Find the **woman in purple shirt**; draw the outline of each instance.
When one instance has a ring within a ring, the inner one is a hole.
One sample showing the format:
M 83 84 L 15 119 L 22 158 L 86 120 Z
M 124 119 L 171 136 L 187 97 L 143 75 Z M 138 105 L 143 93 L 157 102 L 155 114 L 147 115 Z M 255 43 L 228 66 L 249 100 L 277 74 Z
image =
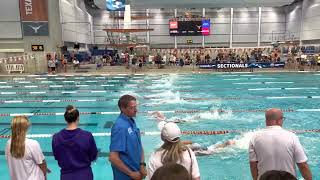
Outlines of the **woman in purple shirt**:
M 61 169 L 61 180 L 93 180 L 93 175 L 91 167 L 91 162 L 96 160 L 98 151 L 96 145 L 95 141 L 91 133 L 78 128 L 79 120 L 79 111 L 72 106 L 68 106 L 64 115 L 65 119 L 67 122 L 67 127 L 54 135 L 52 142 L 52 148 L 54 156 L 58 163 Z

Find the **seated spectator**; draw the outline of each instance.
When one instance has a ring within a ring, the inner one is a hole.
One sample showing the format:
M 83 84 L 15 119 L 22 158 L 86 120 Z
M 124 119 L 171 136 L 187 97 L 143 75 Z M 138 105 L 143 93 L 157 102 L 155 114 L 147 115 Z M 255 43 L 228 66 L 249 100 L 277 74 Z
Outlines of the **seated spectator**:
M 93 180 L 93 175 L 91 167 L 91 162 L 96 160 L 98 151 L 96 145 L 95 141 L 91 133 L 78 128 L 79 120 L 79 111 L 72 106 L 70 105 L 66 107 L 66 111 L 64 115 L 65 119 L 67 122 L 67 127 L 54 135 L 52 141 L 52 146 L 53 154 L 59 165 L 61 169 L 60 180 L 68 180 L 72 179 L 79 180 Z
M 185 64 L 184 60 L 181 58 L 180 57 L 179 64 L 182 68 Z
M 141 57 L 140 56 L 138 63 L 139 68 L 141 69 L 143 65 L 143 61 Z
M 97 58 L 96 61 L 96 70 L 101 69 L 102 68 L 104 63 L 103 62 L 100 58 Z
M 270 170 L 272 171 L 268 171 L 263 174 L 260 178 L 260 180 L 297 180 L 297 178 L 291 174 L 285 171 L 284 171 Z
M 157 169 L 150 180 L 191 180 L 191 178 L 186 168 L 183 166 L 179 164 L 175 163 L 169 163 Z
M 39 143 L 35 140 L 30 139 L 26 138 L 27 131 L 30 125 L 28 118 L 24 116 L 17 116 L 12 119 L 11 123 L 11 127 L 12 133 L 11 137 L 8 141 L 6 146 L 5 155 L 8 164 L 11 180 L 46 180 L 46 173 L 51 171 L 47 169 L 47 165 Z
M 147 175 L 149 179 L 153 176 L 154 172 L 160 167 L 169 163 L 177 163 L 183 165 L 188 171 L 193 180 L 200 180 L 200 174 L 198 165 L 196 157 L 193 151 L 183 144 L 180 139 L 181 132 L 178 126 L 175 123 L 169 122 L 164 125 L 161 131 L 161 138 L 165 143 L 157 150 L 151 154 L 148 165 L 147 170 Z

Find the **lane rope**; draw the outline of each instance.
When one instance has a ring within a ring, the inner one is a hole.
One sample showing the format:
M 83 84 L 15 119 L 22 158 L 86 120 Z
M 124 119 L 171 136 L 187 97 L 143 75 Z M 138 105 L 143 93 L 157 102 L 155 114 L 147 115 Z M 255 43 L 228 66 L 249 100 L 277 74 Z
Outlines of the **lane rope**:
M 127 80 L 98 80 L 94 80 L 78 81 L 73 80 L 57 81 L 51 81 L 45 80 L 47 81 L 8 81 L 10 82 L 5 81 L 1 81 L 0 84 L 18 85 L 25 84 L 33 84 L 31 83 L 37 82 L 41 84 L 46 84 L 60 83 L 104 83 L 113 82 L 124 83 L 129 81 Z
M 231 133 L 244 133 L 249 131 L 231 130 L 204 130 L 202 131 L 181 131 L 182 134 L 187 135 L 221 135 Z M 320 133 L 320 129 L 308 129 L 304 130 L 288 130 L 294 133 Z M 29 138 L 50 138 L 54 135 L 52 134 L 30 134 L 26 136 Z M 141 135 L 146 136 L 152 136 L 159 135 L 162 133 L 158 131 L 152 131 L 150 132 L 141 132 Z M 93 133 L 91 134 L 95 137 L 102 137 L 111 136 L 111 133 L 109 132 L 105 133 Z M 10 135 L 0 135 L 0 139 L 10 138 L 12 136 Z
M 260 112 L 264 112 L 267 110 L 265 109 L 236 109 L 230 110 L 232 109 L 216 109 L 207 111 L 207 110 L 190 109 L 188 110 L 184 110 L 164 111 L 158 111 L 162 113 L 184 114 L 205 113 L 212 113 L 219 112 L 221 113 L 234 112 L 242 113 L 245 112 L 255 113 Z M 41 113 L 2 113 L 1 112 L 0 117 L 24 116 L 60 116 L 64 115 L 64 112 L 45 112 Z M 119 111 L 114 112 L 110 111 L 112 112 L 80 112 L 81 115 L 116 115 L 120 113 Z M 291 109 L 282 109 L 283 112 L 320 112 L 320 109 L 295 109 L 297 110 Z M 140 111 L 142 112 L 138 112 L 138 114 L 151 114 L 157 111 Z
M 119 100 L 115 98 L 106 98 L 104 99 L 55 99 L 33 100 L 0 100 L 0 104 L 10 104 L 29 103 L 49 103 L 68 102 L 101 102 Z M 204 98 L 191 98 L 181 97 L 181 99 L 187 101 L 191 101 L 218 100 L 239 100 L 243 99 L 247 100 L 252 99 L 252 100 L 259 99 L 307 99 L 319 99 L 320 97 L 320 96 L 286 96 L 280 97 L 282 96 L 276 97 L 268 97 L 258 96 L 256 97 L 242 97 L 244 98 L 236 97 L 224 97 Z M 162 99 L 151 97 L 143 97 L 143 99 L 150 100 L 162 100 Z
M 48 103 L 65 102 L 98 102 L 111 101 L 116 99 L 62 99 L 60 100 L 0 100 L 0 103 L 5 104 L 22 103 Z
M 14 92 L 6 91 L 0 92 L 0 94 L 4 95 L 21 94 L 48 94 L 46 93 L 55 94 L 67 94 L 86 93 L 104 93 L 112 91 L 121 91 L 123 90 L 110 89 L 104 90 L 106 89 L 100 90 L 96 89 L 98 90 L 87 90 L 67 91 L 38 91 L 30 92 L 22 91 Z M 306 90 L 308 89 L 313 90 L 317 90 L 320 88 L 316 87 L 298 87 L 296 88 L 258 88 L 250 89 L 252 88 L 247 89 L 241 88 L 236 88 L 236 90 L 240 90 L 259 91 L 280 90 Z M 172 90 L 172 92 L 195 92 L 204 91 L 202 92 L 217 90 L 221 90 L 219 91 L 225 90 L 229 90 L 232 88 L 220 88 L 222 89 L 214 88 L 207 88 L 209 89 L 201 90 L 192 90 L 182 89 Z M 141 90 L 133 91 L 137 93 L 150 92 L 164 92 L 160 90 L 155 90 L 149 89 L 147 90 Z M 100 85 L 102 86 L 106 86 L 115 87 L 115 85 Z M 58 85 L 53 85 L 53 87 L 62 87 L 64 86 Z M 82 85 L 78 85 L 79 88 Z M 84 85 L 87 87 L 89 86 Z

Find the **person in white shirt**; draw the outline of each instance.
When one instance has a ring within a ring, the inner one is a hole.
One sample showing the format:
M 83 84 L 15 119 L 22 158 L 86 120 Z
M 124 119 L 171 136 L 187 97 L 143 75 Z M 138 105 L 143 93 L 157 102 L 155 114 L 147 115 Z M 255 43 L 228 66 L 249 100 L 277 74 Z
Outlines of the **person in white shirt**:
M 157 150 L 151 154 L 148 165 L 147 170 L 147 176 L 150 180 L 155 171 L 162 166 L 169 163 L 177 163 L 183 165 L 188 171 L 193 180 L 200 180 L 200 174 L 198 165 L 196 157 L 193 151 L 183 144 L 180 139 L 181 133 L 180 129 L 176 124 L 172 122 L 167 122 L 163 127 L 161 131 L 161 138 L 165 143 Z
M 74 70 L 77 66 L 77 68 L 80 68 L 80 63 L 78 59 L 74 58 L 73 63 Z
M 267 128 L 259 131 L 254 134 L 250 142 L 249 147 L 249 156 L 251 173 L 254 180 L 260 179 L 261 175 L 268 171 L 273 170 L 284 171 L 288 172 L 296 177 L 295 163 L 297 165 L 302 175 L 305 180 L 312 180 L 312 176 L 311 172 L 307 163 L 307 157 L 304 151 L 302 146 L 299 141 L 298 137 L 293 133 L 282 128 L 283 120 L 284 120 L 283 113 L 280 109 L 268 109 L 265 114 L 266 120 L 266 124 Z
M 11 180 L 46 180 L 46 172 L 51 172 L 47 168 L 46 162 L 40 146 L 38 142 L 34 140 L 26 138 L 26 134 L 30 123 L 26 116 L 17 116 L 12 119 L 11 126 L 12 133 L 11 137 L 8 141 L 6 146 L 5 155 L 8 165 L 10 173 Z

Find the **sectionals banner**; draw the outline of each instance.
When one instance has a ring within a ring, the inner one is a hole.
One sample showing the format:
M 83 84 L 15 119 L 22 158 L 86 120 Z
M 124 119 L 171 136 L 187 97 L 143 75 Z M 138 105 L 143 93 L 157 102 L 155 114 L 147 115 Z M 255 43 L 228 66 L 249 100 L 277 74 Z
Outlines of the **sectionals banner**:
M 215 66 L 219 69 L 230 68 L 247 68 L 248 66 L 248 64 L 243 64 L 245 63 L 239 64 L 235 64 L 229 63 L 231 64 L 227 63 L 229 64 L 218 64 Z
M 217 69 L 215 68 L 220 69 L 231 69 L 231 68 L 233 69 L 248 68 L 248 64 L 244 63 L 234 64 L 236 63 L 224 63 L 222 64 L 199 64 L 199 67 L 203 69 L 213 69 L 213 68 Z
M 20 9 L 21 21 L 48 21 L 48 1 L 46 0 L 20 0 Z
M 230 63 L 214 64 L 199 64 L 199 68 L 204 69 L 235 69 L 252 68 L 284 68 L 285 64 L 284 62 L 281 62 L 277 63 L 237 63 L 239 64 L 234 63 Z

